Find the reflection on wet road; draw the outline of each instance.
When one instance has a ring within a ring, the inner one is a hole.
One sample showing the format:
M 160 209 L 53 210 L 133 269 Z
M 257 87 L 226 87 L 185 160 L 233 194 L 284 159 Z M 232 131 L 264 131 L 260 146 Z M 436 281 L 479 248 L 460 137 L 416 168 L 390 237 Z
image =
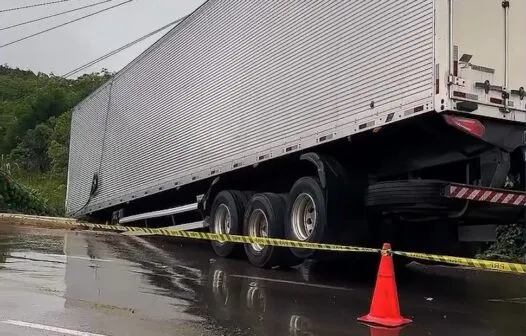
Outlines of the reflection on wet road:
M 369 327 L 358 324 L 355 318 L 367 312 L 375 277 L 357 270 L 304 265 L 298 270 L 261 270 L 253 268 L 244 261 L 219 259 L 212 254 L 207 244 L 157 238 L 142 239 L 137 237 L 89 232 L 68 232 L 0 227 L 0 332 L 4 335 L 171 335 L 370 335 Z M 398 277 L 399 293 L 403 313 L 415 320 L 414 324 L 400 331 L 399 335 L 526 335 L 526 278 L 514 275 L 463 271 L 450 268 L 414 266 L 408 273 Z

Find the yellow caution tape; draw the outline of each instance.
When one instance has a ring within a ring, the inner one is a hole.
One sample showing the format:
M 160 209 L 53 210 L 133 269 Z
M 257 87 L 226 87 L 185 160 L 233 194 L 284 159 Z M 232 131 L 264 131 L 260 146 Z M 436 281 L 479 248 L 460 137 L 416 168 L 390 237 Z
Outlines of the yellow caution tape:
M 393 251 L 394 254 L 416 259 L 426 260 L 439 262 L 470 267 L 480 269 L 494 270 L 497 271 L 513 273 L 526 273 L 526 264 L 513 263 L 496 261 L 483 260 L 468 258 L 451 256 L 428 254 L 412 252 Z
M 82 223 L 78 223 L 78 225 L 92 229 L 99 229 L 126 232 L 141 232 L 155 235 L 179 237 L 202 240 L 212 240 L 224 242 L 243 243 L 253 243 L 261 245 L 285 247 L 332 251 L 351 252 L 374 253 L 379 253 L 382 249 L 340 245 L 315 243 L 273 238 L 236 235 L 211 233 L 207 232 L 183 231 L 170 229 L 156 229 L 110 225 L 105 225 Z
M 155 229 L 114 225 L 107 225 L 83 223 L 76 223 L 79 225 L 91 229 L 109 230 L 123 232 L 139 232 L 154 235 L 177 237 L 187 238 L 201 240 L 212 240 L 224 242 L 243 243 L 255 243 L 261 245 L 320 250 L 331 251 L 373 253 L 386 253 L 382 249 L 319 243 L 305 242 L 273 238 L 248 236 L 189 231 L 185 231 L 169 229 Z M 492 270 L 504 272 L 526 274 L 526 265 L 522 264 L 474 259 L 469 258 L 439 255 L 411 252 L 394 251 L 389 251 L 394 254 L 415 259 L 426 260 L 475 268 L 480 269 Z

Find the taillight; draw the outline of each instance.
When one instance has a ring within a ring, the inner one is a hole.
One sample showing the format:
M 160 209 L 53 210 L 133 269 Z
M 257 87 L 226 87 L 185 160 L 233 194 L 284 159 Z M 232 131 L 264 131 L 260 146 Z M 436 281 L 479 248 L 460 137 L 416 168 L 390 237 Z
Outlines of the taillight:
M 485 132 L 485 128 L 483 124 L 479 120 L 451 115 L 444 115 L 444 118 L 447 124 L 476 137 L 481 138 L 483 137 Z

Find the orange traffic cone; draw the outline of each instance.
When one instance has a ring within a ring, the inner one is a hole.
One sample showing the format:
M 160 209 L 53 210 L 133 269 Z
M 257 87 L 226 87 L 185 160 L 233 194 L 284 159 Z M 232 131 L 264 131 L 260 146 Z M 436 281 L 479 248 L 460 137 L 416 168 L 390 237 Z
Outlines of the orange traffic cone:
M 369 314 L 358 318 L 360 322 L 372 323 L 388 327 L 398 327 L 412 322 L 412 320 L 402 317 L 400 311 L 392 257 L 390 244 L 384 243 L 382 250 L 382 254 L 378 273 Z

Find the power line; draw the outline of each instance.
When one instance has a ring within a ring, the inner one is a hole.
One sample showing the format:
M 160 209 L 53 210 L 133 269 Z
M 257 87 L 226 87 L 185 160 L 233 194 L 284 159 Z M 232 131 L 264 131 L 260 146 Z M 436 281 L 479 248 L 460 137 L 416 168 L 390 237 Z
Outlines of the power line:
M 33 34 L 24 37 L 7 43 L 2 45 L 0 45 L 0 49 L 5 47 L 19 42 L 42 34 L 50 31 L 67 25 L 98 14 L 133 1 L 134 0 L 128 0 L 126 1 L 113 6 L 108 7 L 102 10 L 89 14 L 73 20 L 64 23 Z
M 87 8 L 103 4 L 108 2 L 115 1 L 113 0 L 105 0 L 103 1 L 84 6 L 61 12 L 51 15 L 20 23 L 9 26 L 3 27 L 0 28 L 0 31 L 11 29 L 17 27 L 28 24 L 43 20 L 54 17 L 81 10 Z
M 55 1 L 36 4 L 23 6 L 19 7 L 4 9 L 0 9 L 0 13 L 5 12 L 13 11 L 18 10 L 26 9 L 36 7 L 61 3 L 70 1 L 72 0 L 59 0 Z
M 74 69 L 66 73 L 62 77 L 66 78 L 87 68 L 126 49 L 161 31 L 177 23 L 183 19 L 181 18 L 170 23 L 143 36 L 114 50 L 100 57 Z
M 156 34 L 165 29 L 179 22 L 185 18 L 183 17 L 172 22 L 145 35 L 116 49 L 98 58 L 93 60 L 70 71 L 61 76 L 66 78 L 83 70 L 97 63 L 122 51 L 151 36 Z

